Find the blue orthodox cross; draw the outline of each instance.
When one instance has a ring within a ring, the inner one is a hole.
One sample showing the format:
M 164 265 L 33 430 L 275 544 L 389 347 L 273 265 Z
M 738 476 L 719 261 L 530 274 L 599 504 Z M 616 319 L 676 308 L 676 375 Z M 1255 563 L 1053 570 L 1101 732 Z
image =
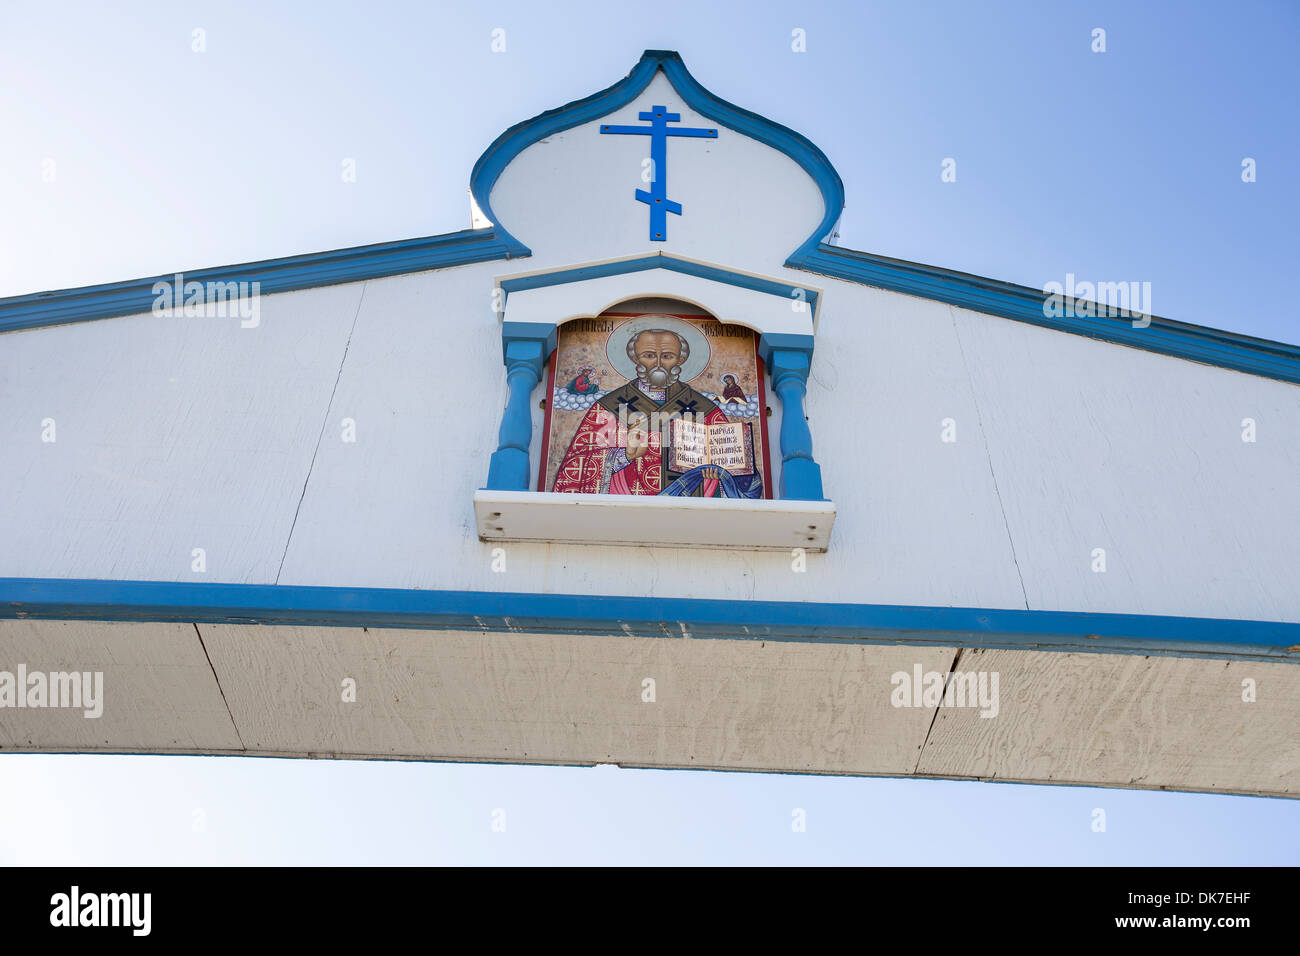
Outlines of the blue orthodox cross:
M 717 139 L 717 129 L 687 128 L 668 128 L 667 123 L 681 121 L 680 114 L 667 112 L 666 106 L 654 105 L 651 112 L 639 112 L 639 119 L 651 121 L 649 126 L 625 126 L 601 125 L 601 134 L 626 134 L 649 135 L 651 139 L 651 191 L 636 190 L 635 199 L 650 206 L 650 240 L 655 241 L 666 241 L 666 216 L 668 212 L 681 216 L 682 205 L 668 199 L 666 193 L 666 141 L 669 136 Z

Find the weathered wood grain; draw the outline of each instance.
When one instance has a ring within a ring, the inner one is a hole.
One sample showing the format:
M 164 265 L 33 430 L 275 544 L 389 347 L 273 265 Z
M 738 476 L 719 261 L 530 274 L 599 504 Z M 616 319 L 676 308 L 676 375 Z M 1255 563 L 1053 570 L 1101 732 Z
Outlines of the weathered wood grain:
M 14 674 L 20 662 L 30 671 L 103 672 L 103 715 L 87 719 L 82 709 L 28 709 L 0 708 L 0 749 L 153 752 L 240 751 L 242 746 L 193 624 L 75 622 L 0 620 L 0 669 Z
M 952 650 L 725 641 L 427 632 L 399 630 L 201 625 L 205 642 L 249 751 L 378 755 L 579 764 L 610 762 L 632 765 L 901 774 L 912 771 L 933 713 L 892 708 L 888 675 L 917 661 L 938 669 L 952 660 Z M 342 681 L 356 680 L 356 703 L 343 702 Z M 655 702 L 642 701 L 644 679 L 654 679 Z
M 987 650 L 963 652 L 956 670 L 999 672 L 999 712 L 996 718 L 982 718 L 976 709 L 940 707 L 918 768 L 919 774 L 1062 783 L 1296 795 L 1300 789 L 1300 670 L 1293 664 L 1216 661 L 1119 655 Z M 1255 680 L 1256 702 L 1243 702 L 1243 679 Z

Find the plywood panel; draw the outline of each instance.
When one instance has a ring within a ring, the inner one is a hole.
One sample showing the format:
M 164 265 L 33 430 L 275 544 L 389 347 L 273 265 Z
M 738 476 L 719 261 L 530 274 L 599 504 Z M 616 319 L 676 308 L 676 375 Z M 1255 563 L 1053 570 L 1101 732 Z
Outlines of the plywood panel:
M 429 632 L 399 630 L 201 625 L 205 641 L 246 745 L 252 750 L 560 763 L 612 762 L 635 765 L 904 774 L 913 770 L 932 712 L 891 708 L 889 674 L 916 661 L 938 668 L 952 661 L 952 650 L 750 642 Z M 341 688 L 346 677 L 356 680 L 357 702 L 343 702 Z M 655 680 L 655 702 L 642 701 L 644 679 Z
M 446 587 L 449 580 L 485 580 L 475 558 L 490 551 L 477 541 L 472 495 L 485 481 L 489 457 L 495 446 L 506 392 L 499 325 L 491 309 L 493 263 L 368 283 L 311 477 L 285 559 L 280 583 L 342 584 L 399 587 Z M 344 418 L 355 424 L 354 437 L 344 433 Z
M 0 750 L 221 753 L 684 767 L 981 779 L 1296 796 L 1300 786 L 1300 666 L 1124 655 L 770 642 L 244 625 L 202 625 L 203 646 L 192 625 L 0 621 L 0 670 L 103 670 L 105 715 L 87 720 L 79 711 L 0 708 Z M 998 673 L 997 716 L 918 700 L 899 707 L 893 675 L 952 671 Z M 346 679 L 356 681 L 355 703 L 343 700 Z M 1241 699 L 1245 679 L 1254 681 L 1254 702 Z M 643 701 L 646 678 L 654 679 L 655 701 Z
M 85 718 L 83 709 L 0 709 L 0 749 L 24 750 L 131 751 L 236 751 L 243 749 L 194 627 L 189 624 L 72 622 L 0 620 L 0 669 L 14 674 L 22 663 L 29 672 L 74 671 L 103 672 L 103 709 L 100 718 Z
M 1116 611 L 1300 621 L 1300 588 L 1295 587 L 1300 556 L 1300 387 L 953 309 L 979 397 L 984 429 L 1031 607 L 1038 609 Z M 1106 549 L 1106 572 L 1092 571 L 1093 549 Z M 1244 418 L 1256 420 L 1256 442 L 1242 441 Z
M 937 303 L 838 283 L 823 308 L 809 390 L 808 410 L 827 492 L 837 503 L 836 528 L 826 566 L 826 586 L 805 599 L 929 605 L 1024 607 L 1024 598 L 978 418 L 977 401 L 949 315 Z M 945 419 L 954 423 L 956 441 L 945 441 Z
M 275 580 L 361 293 L 360 284 L 263 297 L 259 326 L 243 328 L 238 318 L 136 316 L 14 333 L 0 337 L 0 350 L 10 354 L 11 375 L 0 398 L 0 446 L 5 447 L 5 467 L 0 470 L 0 576 L 81 577 L 271 583 Z M 193 571 L 193 549 L 205 550 L 206 572 Z M 42 441 L 45 420 L 53 420 L 55 442 Z
M 1300 669 L 1293 665 L 1115 655 L 988 650 L 963 652 L 955 670 L 999 673 L 999 712 L 995 718 L 982 718 L 974 708 L 940 707 L 917 770 L 922 774 L 1019 780 L 1293 795 L 1300 791 Z M 1256 702 L 1243 702 L 1243 679 L 1255 680 Z

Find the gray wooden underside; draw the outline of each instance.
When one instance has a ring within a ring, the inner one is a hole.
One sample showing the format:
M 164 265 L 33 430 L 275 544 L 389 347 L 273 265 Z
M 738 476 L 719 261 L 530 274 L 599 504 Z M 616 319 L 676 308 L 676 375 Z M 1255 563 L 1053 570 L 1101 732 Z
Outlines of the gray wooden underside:
M 953 778 L 1295 796 L 1300 782 L 1300 669 L 1290 664 L 1055 652 L 733 641 L 282 626 L 114 623 L 0 620 L 0 655 L 9 669 L 21 660 L 31 670 L 103 670 L 104 716 L 89 720 L 78 710 L 0 708 L 0 751 L 229 754 L 685 768 Z M 892 706 L 891 674 L 921 670 L 999 673 L 999 716 L 984 719 L 977 708 Z M 356 703 L 343 702 L 346 678 L 356 680 Z M 1255 681 L 1256 701 L 1242 701 L 1244 679 Z M 645 679 L 655 680 L 655 702 L 642 700 Z

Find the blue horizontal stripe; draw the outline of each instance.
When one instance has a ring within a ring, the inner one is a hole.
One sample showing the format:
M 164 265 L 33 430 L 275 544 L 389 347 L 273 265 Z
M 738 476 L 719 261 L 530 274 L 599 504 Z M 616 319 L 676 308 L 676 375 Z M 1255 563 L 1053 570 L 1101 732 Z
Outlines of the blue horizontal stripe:
M 742 601 L 555 594 L 62 579 L 0 578 L 0 618 L 386 627 L 685 638 L 710 638 L 1106 652 L 1300 662 L 1300 623 L 1105 613 L 770 601 Z

